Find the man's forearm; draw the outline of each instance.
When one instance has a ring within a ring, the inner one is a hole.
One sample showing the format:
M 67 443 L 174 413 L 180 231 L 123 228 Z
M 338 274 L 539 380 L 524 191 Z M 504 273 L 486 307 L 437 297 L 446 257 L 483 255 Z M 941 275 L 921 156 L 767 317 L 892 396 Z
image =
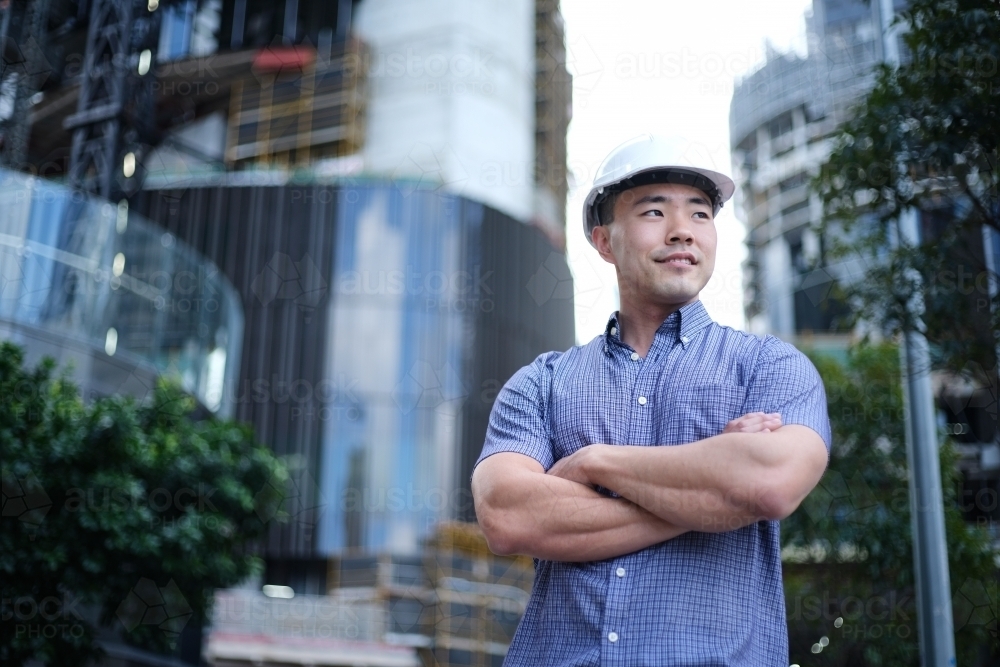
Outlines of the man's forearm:
M 581 562 L 607 559 L 630 553 L 667 540 L 686 532 L 624 498 L 608 498 L 581 484 L 564 480 L 557 481 L 566 482 L 567 488 L 552 488 L 553 495 L 539 496 L 535 509 L 521 508 L 510 514 L 511 520 L 522 523 L 527 529 L 519 552 L 538 558 L 571 562 Z M 546 487 L 556 478 L 550 478 L 541 480 Z
M 588 482 L 609 488 L 666 521 L 687 529 L 708 532 L 733 530 L 760 520 L 782 518 L 792 511 L 818 480 L 826 463 L 825 448 L 817 435 L 805 427 L 793 426 L 771 433 L 728 433 L 685 445 L 658 447 L 602 447 L 584 462 Z
M 656 516 L 624 498 L 609 498 L 580 483 L 543 474 L 540 467 L 537 471 L 488 466 L 477 471 L 473 481 L 478 519 L 493 550 L 503 553 L 520 553 L 543 559 L 576 562 L 600 560 L 626 554 L 673 538 L 686 531 Z
M 595 483 L 611 489 L 657 516 L 674 522 L 689 529 L 705 532 L 719 532 L 737 529 L 768 517 L 762 509 L 762 495 L 767 491 L 760 476 L 768 474 L 764 471 L 750 472 L 757 468 L 732 441 L 739 437 L 728 433 L 723 442 L 701 442 L 669 447 L 616 447 L 604 453 L 603 465 L 594 466 L 592 478 Z M 744 437 L 761 437 L 760 434 L 743 434 Z

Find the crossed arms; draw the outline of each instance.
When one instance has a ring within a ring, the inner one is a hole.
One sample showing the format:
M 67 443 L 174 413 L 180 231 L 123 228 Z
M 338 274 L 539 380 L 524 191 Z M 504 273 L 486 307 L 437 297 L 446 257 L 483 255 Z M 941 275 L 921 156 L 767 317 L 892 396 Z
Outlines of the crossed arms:
M 589 445 L 558 461 L 547 473 L 534 458 L 510 452 L 492 454 L 478 465 L 471 481 L 477 516 L 492 551 L 499 554 L 525 554 L 542 559 L 577 562 L 600 560 L 626 554 L 673 538 L 688 531 L 719 532 L 733 530 L 760 520 L 779 520 L 791 514 L 819 480 L 827 464 L 827 448 L 818 433 L 802 425 L 782 425 L 779 416 L 753 412 L 730 422 L 720 435 L 683 445 L 663 447 Z M 622 497 L 612 498 L 596 492 L 594 486 L 611 489 Z

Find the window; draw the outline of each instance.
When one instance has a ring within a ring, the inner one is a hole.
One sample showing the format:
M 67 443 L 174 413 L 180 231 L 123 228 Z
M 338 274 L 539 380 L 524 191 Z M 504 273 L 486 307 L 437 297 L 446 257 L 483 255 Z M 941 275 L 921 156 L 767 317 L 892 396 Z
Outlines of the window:
M 157 59 L 161 61 L 176 60 L 189 54 L 191 34 L 196 6 L 195 0 L 183 0 L 174 4 L 170 4 L 161 9 L 163 13 L 161 18 L 160 37 L 157 49 Z
M 806 172 L 800 172 L 784 180 L 779 183 L 779 188 L 782 193 L 792 189 L 799 187 L 806 184 L 808 178 Z
M 791 112 L 786 112 L 771 121 L 768 125 L 769 134 L 771 139 L 775 139 L 788 133 L 793 129 L 793 120 Z

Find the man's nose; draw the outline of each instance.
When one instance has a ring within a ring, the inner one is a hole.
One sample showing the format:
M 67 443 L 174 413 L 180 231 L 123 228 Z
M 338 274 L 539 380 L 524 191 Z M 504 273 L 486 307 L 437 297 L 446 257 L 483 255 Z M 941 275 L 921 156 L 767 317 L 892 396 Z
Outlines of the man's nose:
M 694 236 L 691 222 L 686 217 L 679 213 L 672 213 L 667 215 L 668 224 L 666 238 L 667 243 L 688 243 L 693 242 Z

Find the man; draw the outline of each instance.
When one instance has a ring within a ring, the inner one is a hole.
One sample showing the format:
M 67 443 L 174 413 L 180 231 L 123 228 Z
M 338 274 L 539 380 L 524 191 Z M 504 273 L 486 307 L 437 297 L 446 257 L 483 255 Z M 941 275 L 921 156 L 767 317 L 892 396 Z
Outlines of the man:
M 730 178 L 691 160 L 689 146 L 645 135 L 618 147 L 602 164 L 584 208 L 584 230 L 603 259 L 616 267 L 621 305 L 600 337 L 568 351 L 544 354 L 515 374 L 498 395 L 472 481 L 478 519 L 493 552 L 529 554 L 537 560 L 532 596 L 508 653 L 506 665 L 753 665 L 788 666 L 787 632 L 782 588 L 778 521 L 791 513 L 819 480 L 827 463 L 831 437 L 823 385 L 813 365 L 795 348 L 771 336 L 759 337 L 713 323 L 698 297 L 714 270 L 717 236 L 714 217 L 735 188 Z

